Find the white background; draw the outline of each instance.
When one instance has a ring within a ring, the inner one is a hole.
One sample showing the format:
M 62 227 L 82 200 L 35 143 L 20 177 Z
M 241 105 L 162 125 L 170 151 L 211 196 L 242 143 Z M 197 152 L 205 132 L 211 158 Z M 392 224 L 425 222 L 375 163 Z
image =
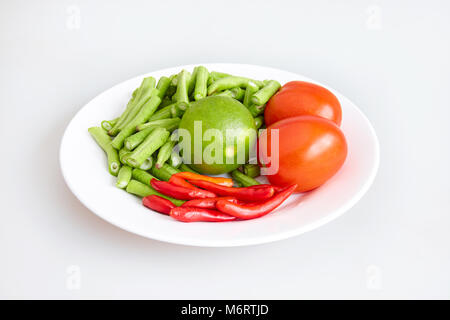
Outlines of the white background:
M 450 6 L 448 1 L 323 1 L 94 1 L 0 1 L 0 131 L 2 139 L 0 196 L 0 298 L 233 298 L 450 298 L 450 62 Z M 341 218 L 315 231 L 287 240 L 265 245 L 222 249 L 178 246 L 145 239 L 118 229 L 95 216 L 70 193 L 61 176 L 58 161 L 59 144 L 66 125 L 78 110 L 93 97 L 115 84 L 140 74 L 167 67 L 200 62 L 229 62 L 258 64 L 300 73 L 331 86 L 348 97 L 362 109 L 376 129 L 381 144 L 381 165 L 375 183 L 363 199 Z

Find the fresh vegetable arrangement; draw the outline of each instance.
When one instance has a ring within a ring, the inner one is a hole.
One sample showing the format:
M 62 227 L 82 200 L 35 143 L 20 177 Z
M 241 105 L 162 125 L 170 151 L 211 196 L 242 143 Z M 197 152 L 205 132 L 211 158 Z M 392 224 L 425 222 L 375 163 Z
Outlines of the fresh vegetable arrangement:
M 191 73 L 182 69 L 178 74 L 162 77 L 157 81 L 152 77 L 144 78 L 140 86 L 133 91 L 123 113 L 115 119 L 102 121 L 99 127 L 91 127 L 88 131 L 107 156 L 109 173 L 117 177 L 116 186 L 143 199 L 144 206 L 183 222 L 219 222 L 254 219 L 265 215 L 276 209 L 294 192 L 305 192 L 320 186 L 335 174 L 344 163 L 347 152 L 346 140 L 339 127 L 342 117 L 340 105 L 336 97 L 325 88 L 310 83 L 298 81 L 289 82 L 282 87 L 276 80 L 260 80 L 208 70 L 202 66 L 197 66 Z M 256 178 L 265 174 L 271 184 L 262 184 Z M 229 177 L 208 176 L 228 173 Z

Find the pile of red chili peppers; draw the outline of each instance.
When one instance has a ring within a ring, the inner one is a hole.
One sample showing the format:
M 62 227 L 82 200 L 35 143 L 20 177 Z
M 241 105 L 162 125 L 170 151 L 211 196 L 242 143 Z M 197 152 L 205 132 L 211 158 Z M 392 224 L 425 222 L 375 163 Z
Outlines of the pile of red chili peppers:
M 155 190 L 165 195 L 178 199 L 188 200 L 178 208 L 169 200 L 156 195 L 146 196 L 143 200 L 144 206 L 161 213 L 169 215 L 175 219 L 184 222 L 217 222 L 254 219 L 266 215 L 282 204 L 296 189 L 296 185 L 280 188 L 267 184 L 241 188 L 234 188 L 232 178 L 211 177 L 189 172 L 181 172 L 173 175 L 168 182 L 153 179 L 149 182 Z

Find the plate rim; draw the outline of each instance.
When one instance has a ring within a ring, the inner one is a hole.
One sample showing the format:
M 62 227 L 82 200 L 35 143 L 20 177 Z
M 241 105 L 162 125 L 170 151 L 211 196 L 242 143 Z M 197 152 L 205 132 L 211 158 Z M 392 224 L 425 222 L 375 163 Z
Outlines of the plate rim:
M 303 234 L 316 229 L 335 220 L 353 207 L 368 192 L 376 177 L 380 163 L 380 146 L 378 137 L 372 124 L 363 112 L 347 97 L 325 83 L 316 81 L 306 76 L 297 73 L 282 69 L 252 64 L 230 63 L 219 62 L 217 63 L 205 63 L 182 65 L 150 71 L 140 75 L 135 76 L 120 82 L 105 90 L 95 96 L 82 106 L 73 116 L 67 125 L 62 136 L 59 146 L 59 166 L 64 180 L 69 189 L 81 203 L 84 206 L 97 216 L 118 228 L 145 238 L 179 245 L 201 247 L 232 247 L 247 246 L 270 243 L 283 240 Z M 172 235 L 167 237 L 159 234 L 153 235 L 143 234 L 142 232 L 131 230 L 125 225 L 111 221 L 108 216 L 97 212 L 92 208 L 82 195 L 77 192 L 70 181 L 67 177 L 66 169 L 64 168 L 63 149 L 69 129 L 79 114 L 93 101 L 106 92 L 111 91 L 125 82 L 144 77 L 149 74 L 157 72 L 164 72 L 167 70 L 185 68 L 191 68 L 198 65 L 219 65 L 225 68 L 230 65 L 254 68 L 259 68 L 270 69 L 277 72 L 285 72 L 295 74 L 301 76 L 304 80 L 319 84 L 346 98 L 355 108 L 357 112 L 365 122 L 374 141 L 374 164 L 368 177 L 363 185 L 352 197 L 349 201 L 331 213 L 311 223 L 286 231 L 269 234 L 263 237 L 259 236 L 246 239 L 242 239 L 216 240 L 212 243 L 207 243 L 203 240 L 199 240 L 193 239 L 183 240 Z

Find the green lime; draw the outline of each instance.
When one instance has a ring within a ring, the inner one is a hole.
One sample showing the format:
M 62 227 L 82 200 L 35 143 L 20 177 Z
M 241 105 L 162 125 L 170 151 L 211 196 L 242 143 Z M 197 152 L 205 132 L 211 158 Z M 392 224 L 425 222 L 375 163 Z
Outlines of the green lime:
M 183 159 L 195 170 L 201 173 L 208 174 L 223 174 L 231 171 L 248 161 L 250 150 L 254 148 L 256 140 L 256 130 L 253 117 L 246 107 L 241 103 L 233 98 L 222 96 L 211 96 L 193 103 L 184 114 L 180 123 L 179 130 L 183 148 Z

